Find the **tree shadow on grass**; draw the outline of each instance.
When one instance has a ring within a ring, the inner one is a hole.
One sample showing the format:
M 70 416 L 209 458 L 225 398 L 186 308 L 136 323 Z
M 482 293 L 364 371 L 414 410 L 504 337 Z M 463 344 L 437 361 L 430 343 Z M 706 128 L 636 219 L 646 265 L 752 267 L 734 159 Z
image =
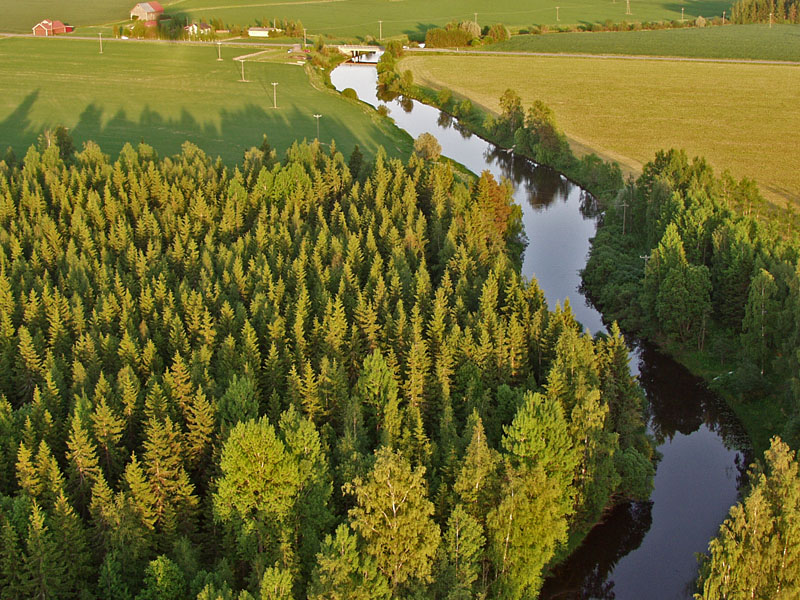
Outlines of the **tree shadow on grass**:
M 433 23 L 426 23 L 418 22 L 415 28 L 403 30 L 403 33 L 407 35 L 410 41 L 416 41 L 421 43 L 425 41 L 426 33 L 429 29 L 440 27 L 441 26 Z
M 111 114 L 99 104 L 91 103 L 82 110 L 76 124 L 69 130 L 78 150 L 88 140 L 94 141 L 107 153 L 116 156 L 125 144 L 144 142 L 151 146 L 162 156 L 178 154 L 184 142 L 190 141 L 212 157 L 219 156 L 226 164 L 233 165 L 241 161 L 244 153 L 250 147 L 260 145 L 264 133 L 281 154 L 295 140 L 312 140 L 317 137 L 317 124 L 312 113 L 301 110 L 295 106 L 275 110 L 250 103 L 233 110 L 221 109 L 215 117 L 201 121 L 185 108 L 174 116 L 166 116 L 151 106 L 146 104 L 136 116 L 120 109 Z M 27 95 L 23 100 L 0 124 L 0 146 L 11 145 L 18 156 L 22 156 L 30 145 L 35 143 L 44 128 L 54 126 L 59 123 L 33 122 L 30 113 L 39 96 L 37 90 Z M 342 117 L 326 110 L 319 123 L 319 137 L 328 144 L 335 137 L 337 148 L 348 156 L 355 144 L 359 144 L 364 152 L 374 153 L 377 149 L 374 141 L 354 133 Z

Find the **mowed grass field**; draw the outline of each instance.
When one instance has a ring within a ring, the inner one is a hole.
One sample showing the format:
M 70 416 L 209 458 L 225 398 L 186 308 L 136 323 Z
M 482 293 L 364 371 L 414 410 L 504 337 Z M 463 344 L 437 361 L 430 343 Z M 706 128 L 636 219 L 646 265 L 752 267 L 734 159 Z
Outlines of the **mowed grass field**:
M 312 114 L 320 114 L 320 138 L 324 143 L 333 139 L 347 157 L 356 143 L 370 155 L 382 144 L 391 155 L 408 155 L 412 149 L 410 139 L 366 106 L 346 99 L 331 90 L 313 88 L 303 67 L 273 62 L 245 62 L 246 83 L 238 82 L 241 77 L 240 63 L 231 58 L 258 50 L 222 47 L 223 62 L 217 62 L 217 46 L 204 47 L 122 41 L 104 43 L 104 53 L 100 56 L 98 43 L 78 40 L 7 38 L 0 41 L 0 150 L 10 145 L 21 155 L 45 128 L 59 124 L 67 125 L 79 149 L 82 141 L 96 140 L 107 153 L 116 154 L 126 141 L 149 143 L 163 155 L 177 153 L 185 140 L 192 141 L 213 157 L 219 155 L 229 164 L 240 161 L 245 149 L 261 143 L 263 132 L 281 153 L 296 139 L 315 139 L 317 123 Z M 273 82 L 277 82 L 278 109 L 273 109 Z
M 104 24 L 118 22 L 129 18 L 130 10 L 135 4 L 137 0 L 99 0 L 87 1 L 65 0 L 3 0 L 0 4 L 0 31 L 15 32 L 26 32 L 30 33 L 34 25 L 44 19 L 58 20 L 76 26 Z
M 800 169 L 796 166 L 800 143 L 800 67 L 725 63 L 553 57 L 499 57 L 436 55 L 404 58 L 399 69 L 411 69 L 417 82 L 437 88 L 446 87 L 498 113 L 500 95 L 509 87 L 518 91 L 526 107 L 539 98 L 554 110 L 557 121 L 579 150 L 592 150 L 607 158 L 613 158 L 635 173 L 661 149 L 684 148 L 690 156 L 705 156 L 718 172 L 728 169 L 737 179 L 745 176 L 756 180 L 766 197 L 782 206 L 787 199 L 800 203 Z
M 517 0 L 357 0 L 274 0 L 270 1 L 246 0 L 179 0 L 165 3 L 167 12 L 196 19 L 218 17 L 227 23 L 252 24 L 258 19 L 289 18 L 302 21 L 311 34 L 327 34 L 335 36 L 379 36 L 379 20 L 383 21 L 383 37 L 405 34 L 421 40 L 426 30 L 453 20 L 472 20 L 477 11 L 480 25 L 502 22 L 513 28 L 527 27 L 534 24 L 556 24 L 555 5 L 559 5 L 560 25 L 628 20 L 645 21 L 679 19 L 682 6 L 687 15 L 715 16 L 730 8 L 730 0 L 687 0 L 681 4 L 666 0 L 631 0 L 633 16 L 625 16 L 626 6 L 625 0 L 558 0 L 528 0 L 524 3 Z
M 567 33 L 552 33 L 541 35 L 520 35 L 503 42 L 482 48 L 487 50 L 568 53 L 644 55 L 661 56 L 800 61 L 800 25 L 776 25 L 771 28 L 767 25 L 734 25 L 730 26 L 643 31 Z

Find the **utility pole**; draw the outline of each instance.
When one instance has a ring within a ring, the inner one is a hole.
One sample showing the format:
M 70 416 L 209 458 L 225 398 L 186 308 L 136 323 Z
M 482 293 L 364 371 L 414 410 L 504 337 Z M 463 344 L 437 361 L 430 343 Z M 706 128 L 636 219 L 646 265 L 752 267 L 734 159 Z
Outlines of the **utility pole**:
M 382 20 L 379 20 L 379 41 L 382 40 Z
M 273 108 L 277 109 L 276 92 L 276 87 L 278 84 L 278 82 L 272 82 L 271 84 L 273 87 Z
M 725 25 L 725 21 L 726 11 L 723 11 L 722 16 L 722 23 L 723 27 Z
M 681 22 L 683 25 L 684 21 L 684 7 L 682 7 L 681 10 Z
M 102 37 L 102 33 L 99 33 L 100 49 L 100 54 L 103 54 Z
M 475 12 L 474 15 L 474 21 L 477 25 L 478 22 L 477 15 L 479 13 Z
M 621 203 L 623 204 L 619 205 L 623 207 L 623 235 L 625 235 L 626 231 L 626 210 L 628 206 L 628 203 Z
M 769 15 L 769 27 L 772 28 L 772 23 L 773 15 L 772 11 Z
M 627 6 L 626 15 L 631 15 L 630 2 L 630 0 L 626 0 Z
M 247 82 L 246 78 L 245 80 L 244 67 L 244 60 L 242 60 L 240 61 L 241 65 L 241 78 L 240 82 Z
M 560 21 L 559 14 L 559 6 L 556 6 L 556 19 L 558 23 Z
M 319 121 L 319 120 L 322 115 L 320 114 L 314 114 L 313 117 L 316 118 L 317 124 L 317 135 L 316 139 L 319 140 L 320 133 L 319 126 L 320 128 Z
M 217 44 L 218 50 L 218 56 L 217 61 L 220 61 L 224 60 L 221 58 L 221 43 L 219 40 Z
M 640 258 L 644 260 L 644 266 L 646 272 L 646 270 L 648 261 L 651 257 L 652 256 L 648 254 L 646 255 L 640 255 Z

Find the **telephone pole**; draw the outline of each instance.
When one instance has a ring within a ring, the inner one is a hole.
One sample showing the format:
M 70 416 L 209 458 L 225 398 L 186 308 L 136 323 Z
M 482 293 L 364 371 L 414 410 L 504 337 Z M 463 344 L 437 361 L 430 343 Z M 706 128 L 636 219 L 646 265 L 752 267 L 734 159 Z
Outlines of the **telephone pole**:
M 382 40 L 382 20 L 379 20 L 379 41 Z
M 217 45 L 218 49 L 218 56 L 217 61 L 221 61 L 223 60 L 221 57 L 221 42 L 218 41 Z
M 277 109 L 276 91 L 276 87 L 278 84 L 278 82 L 272 82 L 271 84 L 273 87 L 273 108 Z
M 102 33 L 99 33 L 100 51 L 100 52 L 98 53 L 103 54 L 102 35 Z
M 628 206 L 628 203 L 621 203 L 623 204 L 618 205 L 623 207 L 623 235 L 625 235 L 626 231 L 626 210 Z
M 559 14 L 559 6 L 556 6 L 556 19 L 558 23 L 560 21 Z
M 241 66 L 241 78 L 240 82 L 247 82 L 246 78 L 245 80 L 244 65 L 244 60 L 240 60 Z
M 684 21 L 684 7 L 682 7 L 681 10 L 681 22 L 683 25 Z
M 723 27 L 725 25 L 725 21 L 726 11 L 723 11 L 722 16 L 722 23 Z

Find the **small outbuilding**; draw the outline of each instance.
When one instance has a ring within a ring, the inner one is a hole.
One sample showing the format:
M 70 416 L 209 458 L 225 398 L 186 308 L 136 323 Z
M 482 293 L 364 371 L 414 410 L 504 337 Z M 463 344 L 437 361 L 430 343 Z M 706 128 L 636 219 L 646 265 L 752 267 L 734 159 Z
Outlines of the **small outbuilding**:
M 46 37 L 61 34 L 68 33 L 73 30 L 73 26 L 68 26 L 57 20 L 51 20 L 45 19 L 33 27 L 32 30 L 34 36 L 41 36 Z
M 141 2 L 135 5 L 130 14 L 131 20 L 136 19 L 147 22 L 152 21 L 158 21 L 163 14 L 164 10 L 160 3 L 154 0 L 147 2 Z
M 267 37 L 274 36 L 283 30 L 273 27 L 250 27 L 248 30 L 248 37 Z

